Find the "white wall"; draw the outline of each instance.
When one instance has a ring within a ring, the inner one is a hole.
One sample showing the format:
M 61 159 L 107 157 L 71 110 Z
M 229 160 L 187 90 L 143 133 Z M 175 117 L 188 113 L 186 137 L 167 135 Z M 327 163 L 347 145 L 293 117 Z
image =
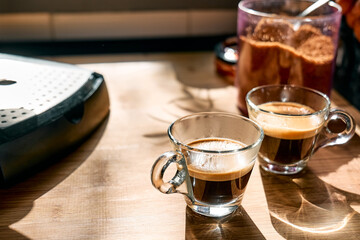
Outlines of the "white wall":
M 181 37 L 192 36 L 206 36 L 232 34 L 236 32 L 236 10 L 224 9 L 213 9 L 209 10 L 173 10 L 151 11 L 121 12 L 89 12 L 67 13 L 12 13 L 0 14 L 0 41 L 51 41 L 74 40 L 126 39 L 133 38 Z

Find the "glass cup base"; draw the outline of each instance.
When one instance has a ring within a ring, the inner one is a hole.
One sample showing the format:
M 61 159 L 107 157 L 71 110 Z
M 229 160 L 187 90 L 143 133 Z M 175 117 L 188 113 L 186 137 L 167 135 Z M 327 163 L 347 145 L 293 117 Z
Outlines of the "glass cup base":
M 298 173 L 302 171 L 306 166 L 307 160 L 302 160 L 298 162 L 291 164 L 283 165 L 285 164 L 279 164 L 275 162 L 269 162 L 259 157 L 260 166 L 266 171 L 269 172 L 277 174 L 286 175 L 293 175 Z
M 201 215 L 203 215 L 209 217 L 213 217 L 218 218 L 226 216 L 231 214 L 237 210 L 239 206 L 227 206 L 225 207 L 211 206 L 191 205 L 193 206 L 189 206 L 193 211 Z
M 218 218 L 226 216 L 231 214 L 237 210 L 239 208 L 241 201 L 238 200 L 236 203 L 220 205 L 204 205 L 200 203 L 193 203 L 188 199 L 186 199 L 187 204 L 190 209 L 199 214 L 204 216 Z

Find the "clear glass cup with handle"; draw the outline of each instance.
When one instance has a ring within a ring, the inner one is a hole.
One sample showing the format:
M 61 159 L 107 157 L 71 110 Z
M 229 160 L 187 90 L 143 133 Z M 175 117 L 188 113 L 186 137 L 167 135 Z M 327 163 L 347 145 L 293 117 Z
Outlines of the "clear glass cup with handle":
M 246 99 L 249 117 L 261 125 L 264 131 L 265 136 L 261 147 L 259 151 L 259 158 L 260 166 L 270 172 L 287 175 L 295 174 L 303 170 L 306 166 L 310 158 L 319 148 L 347 143 L 355 133 L 355 124 L 351 115 L 344 111 L 339 109 L 330 108 L 330 100 L 325 94 L 313 89 L 290 85 L 264 85 L 253 89 L 247 94 Z M 334 126 L 338 126 L 336 130 Z
M 184 195 L 187 205 L 195 212 L 206 216 L 215 217 L 221 217 L 232 213 L 240 206 L 248 182 L 264 135 L 260 126 L 252 120 L 235 114 L 225 113 L 196 113 L 179 119 L 172 123 L 168 129 L 168 134 L 173 150 L 162 154 L 155 162 L 151 170 L 151 179 L 153 186 L 161 192 L 166 194 L 175 193 L 180 193 Z M 167 182 L 163 179 L 165 172 L 170 164 L 176 164 L 177 168 L 177 172 L 171 180 Z

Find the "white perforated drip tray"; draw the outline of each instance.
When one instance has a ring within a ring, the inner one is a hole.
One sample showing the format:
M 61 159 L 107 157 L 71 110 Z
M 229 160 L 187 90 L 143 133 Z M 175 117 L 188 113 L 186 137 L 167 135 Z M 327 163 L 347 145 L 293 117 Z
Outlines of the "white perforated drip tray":
M 0 143 L 5 142 L 24 134 L 34 129 L 57 119 L 82 102 L 95 91 L 101 82 L 98 78 L 93 77 L 93 72 L 68 64 L 57 63 L 53 62 L 4 54 L 0 54 Z

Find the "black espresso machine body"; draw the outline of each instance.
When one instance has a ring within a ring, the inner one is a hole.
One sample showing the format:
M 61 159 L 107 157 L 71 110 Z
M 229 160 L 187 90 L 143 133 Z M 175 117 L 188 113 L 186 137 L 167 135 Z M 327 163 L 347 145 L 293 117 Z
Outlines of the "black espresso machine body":
M 0 186 L 6 186 L 19 181 L 48 165 L 58 160 L 70 152 L 90 135 L 107 117 L 109 113 L 109 97 L 103 76 L 99 74 L 74 65 L 5 54 L 0 54 Z

